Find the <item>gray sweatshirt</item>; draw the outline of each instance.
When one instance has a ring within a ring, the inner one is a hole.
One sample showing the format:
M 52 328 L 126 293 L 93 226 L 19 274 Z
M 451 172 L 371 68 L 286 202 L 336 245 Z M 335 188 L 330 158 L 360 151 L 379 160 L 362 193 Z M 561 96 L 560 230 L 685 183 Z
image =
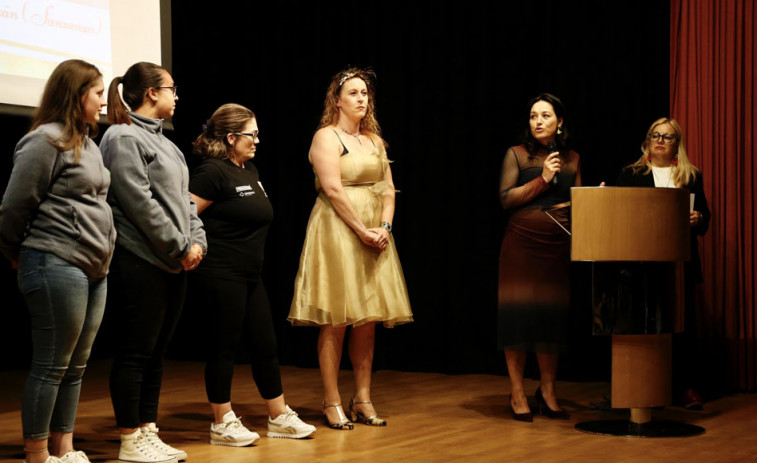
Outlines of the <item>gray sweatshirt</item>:
M 80 268 L 90 277 L 101 278 L 105 276 L 112 256 L 116 236 L 111 210 L 106 201 L 110 177 L 104 166 L 99 149 L 88 137 L 83 144 L 79 163 L 75 165 L 73 150 L 61 152 L 49 142 L 60 137 L 63 125 L 51 122 L 40 126 L 23 137 L 16 146 L 13 159 L 14 165 L 0 208 L 0 250 L 7 259 L 16 261 L 21 246 L 51 253 Z
M 180 261 L 189 253 L 192 244 L 199 244 L 206 252 L 207 244 L 202 222 L 198 217 L 196 205 L 191 199 L 188 189 L 189 173 L 183 153 L 162 134 L 162 120 L 130 113 L 132 124 L 111 125 L 102 137 L 100 147 L 105 164 L 111 172 L 111 186 L 108 196 L 118 233 L 117 242 L 135 255 L 168 272 L 177 273 L 183 270 Z

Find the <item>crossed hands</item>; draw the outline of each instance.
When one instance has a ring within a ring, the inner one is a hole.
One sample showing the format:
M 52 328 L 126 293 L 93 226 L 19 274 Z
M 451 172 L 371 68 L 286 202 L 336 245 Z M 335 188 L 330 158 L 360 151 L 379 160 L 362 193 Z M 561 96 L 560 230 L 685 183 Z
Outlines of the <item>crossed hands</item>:
M 201 246 L 197 244 L 193 244 L 191 247 L 189 252 L 181 261 L 182 266 L 185 271 L 189 271 L 195 269 L 200 262 L 203 258 L 203 251 Z
M 384 251 L 388 245 L 389 237 L 389 232 L 382 227 L 366 229 L 365 234 L 360 236 L 361 241 L 368 246 L 372 247 L 380 251 Z

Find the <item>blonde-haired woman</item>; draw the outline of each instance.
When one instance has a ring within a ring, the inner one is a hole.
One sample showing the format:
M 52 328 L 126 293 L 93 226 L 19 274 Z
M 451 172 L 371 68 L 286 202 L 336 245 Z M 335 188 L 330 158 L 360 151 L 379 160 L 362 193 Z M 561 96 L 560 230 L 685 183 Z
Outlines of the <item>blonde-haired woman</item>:
M 193 172 L 190 182 L 190 191 L 204 222 L 209 245 L 213 250 L 191 276 L 191 287 L 199 299 L 201 307 L 216 308 L 208 317 L 209 334 L 206 338 L 208 356 L 205 371 L 206 392 L 214 417 L 210 430 L 211 444 L 239 447 L 249 445 L 259 439 L 259 435 L 245 427 L 232 409 L 230 396 L 236 351 L 243 333 L 248 335 L 251 351 L 251 367 L 253 378 L 269 410 L 268 437 L 300 439 L 312 436 L 316 430 L 314 426 L 303 423 L 285 401 L 277 355 L 277 344 L 271 312 L 262 276 L 266 235 L 273 216 L 273 209 L 253 162 L 260 139 L 257 120 L 252 110 L 237 104 L 225 104 L 215 111 L 194 143 L 194 152 L 204 160 Z
M 103 316 L 107 289 L 106 276 L 114 249 L 115 233 L 112 214 L 106 200 L 110 180 L 98 148 L 90 137 L 96 136 L 101 107 L 105 106 L 103 77 L 94 65 L 80 60 L 69 60 L 57 65 L 46 85 L 40 105 L 34 116 L 31 131 L 20 140 L 15 149 L 11 176 L 0 207 L 0 250 L 18 271 L 18 285 L 30 313 L 33 350 L 31 369 L 24 389 L 21 416 L 27 463 L 54 462 L 89 462 L 84 452 L 73 450 L 73 432 L 83 375 L 92 346 Z
M 684 188 L 694 195 L 694 204 L 689 217 L 691 236 L 691 260 L 684 264 L 685 296 L 685 331 L 674 338 L 674 386 L 677 397 L 676 401 L 687 408 L 694 409 L 701 408 L 702 398 L 698 390 L 701 381 L 697 376 L 698 366 L 695 362 L 697 358 L 695 296 L 696 285 L 703 281 L 700 262 L 697 237 L 705 234 L 708 229 L 710 218 L 710 212 L 704 192 L 702 174 L 688 159 L 681 127 L 673 118 L 660 118 L 652 123 L 641 146 L 642 156 L 634 163 L 622 170 L 617 182 L 617 186 Z
M 394 211 L 395 191 L 384 142 L 375 115 L 375 93 L 372 72 L 352 67 L 334 75 L 328 89 L 319 129 L 314 135 L 309 154 L 316 176 L 316 189 L 319 193 L 310 217 L 289 317 L 292 324 L 319 326 L 318 354 L 324 390 L 323 412 L 330 428 L 346 430 L 353 429 L 353 424 L 345 415 L 338 386 L 338 377 L 346 326 L 352 326 L 349 347 L 355 381 L 355 392 L 350 403 L 351 419 L 375 426 L 385 426 L 387 422 L 378 417 L 371 401 L 371 376 L 376 322 L 382 322 L 387 328 L 413 320 L 403 274 L 391 234 Z
M 699 182 L 701 187 L 701 172 L 689 161 L 680 125 L 674 119 L 666 118 L 660 118 L 652 123 L 641 146 L 642 156 L 634 163 L 624 168 L 618 180 L 619 186 L 646 186 L 684 188 L 690 187 Z M 697 224 L 704 220 L 702 213 L 695 207 L 690 218 L 692 225 Z

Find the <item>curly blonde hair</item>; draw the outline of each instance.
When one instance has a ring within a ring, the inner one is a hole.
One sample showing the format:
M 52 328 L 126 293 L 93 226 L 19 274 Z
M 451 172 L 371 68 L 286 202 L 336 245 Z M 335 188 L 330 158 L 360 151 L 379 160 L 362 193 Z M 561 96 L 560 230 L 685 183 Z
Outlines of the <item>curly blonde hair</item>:
M 644 141 L 641 146 L 642 156 L 634 163 L 630 165 L 634 173 L 641 172 L 646 175 L 650 172 L 652 166 L 648 147 L 652 134 L 658 126 L 665 124 L 669 124 L 673 129 L 676 139 L 676 153 L 674 159 L 677 159 L 677 164 L 674 162 L 672 166 L 671 175 L 676 187 L 680 188 L 694 181 L 698 170 L 693 164 L 689 161 L 683 138 L 682 130 L 677 121 L 671 118 L 659 118 L 651 124 L 648 130 Z
M 354 78 L 359 78 L 365 82 L 369 98 L 366 113 L 360 123 L 360 132 L 374 134 L 381 137 L 381 129 L 376 119 L 375 102 L 375 73 L 371 70 L 351 67 L 334 75 L 328 88 L 324 104 L 324 110 L 320 120 L 319 129 L 325 127 L 337 124 L 339 116 L 339 109 L 337 105 L 343 85 L 347 81 Z

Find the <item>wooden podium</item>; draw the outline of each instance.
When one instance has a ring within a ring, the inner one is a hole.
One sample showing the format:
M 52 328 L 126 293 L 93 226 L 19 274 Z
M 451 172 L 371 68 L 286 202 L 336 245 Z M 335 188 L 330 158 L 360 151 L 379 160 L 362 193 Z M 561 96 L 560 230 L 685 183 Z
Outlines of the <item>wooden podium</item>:
M 592 285 L 595 320 L 603 314 L 609 322 L 595 321 L 604 334 L 612 335 L 612 380 L 611 403 L 613 408 L 630 408 L 630 420 L 609 420 L 578 423 L 576 429 L 586 432 L 611 435 L 646 437 L 690 436 L 705 432 L 701 427 L 673 422 L 652 420 L 652 408 L 671 405 L 672 351 L 672 333 L 680 331 L 683 325 L 683 285 L 682 262 L 690 258 L 689 194 L 686 190 L 669 188 L 591 187 L 571 188 L 572 226 L 571 260 L 592 262 Z

